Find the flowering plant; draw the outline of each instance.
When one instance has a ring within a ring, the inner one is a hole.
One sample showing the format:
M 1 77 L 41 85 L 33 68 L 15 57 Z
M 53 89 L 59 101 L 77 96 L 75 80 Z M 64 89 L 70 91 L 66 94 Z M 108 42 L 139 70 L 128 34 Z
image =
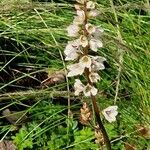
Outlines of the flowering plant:
M 82 93 L 87 97 L 91 97 L 98 125 L 104 137 L 105 142 L 107 146 L 107 149 L 111 149 L 111 147 L 108 136 L 100 118 L 98 107 L 96 103 L 96 96 L 98 92 L 98 90 L 95 86 L 95 82 L 96 84 L 100 79 L 100 75 L 99 77 L 98 71 L 105 69 L 103 62 L 107 60 L 104 57 L 100 56 L 95 56 L 89 55 L 89 51 L 94 51 L 96 53 L 98 49 L 99 48 L 103 47 L 103 44 L 101 40 L 101 36 L 103 32 L 103 30 L 101 27 L 93 25 L 89 22 L 91 18 L 97 17 L 98 13 L 98 12 L 95 8 L 95 2 L 93 2 L 89 0 L 76 0 L 78 4 L 75 4 L 76 14 L 74 18 L 73 23 L 71 23 L 67 29 L 69 38 L 70 37 L 74 39 L 73 40 L 68 42 L 68 43 L 64 51 L 65 55 L 65 60 L 68 61 L 73 61 L 74 63 L 67 66 L 68 72 L 67 76 L 70 77 L 76 76 L 83 75 L 85 76 L 87 80 L 87 84 L 83 84 L 80 80 L 79 78 L 75 79 L 74 90 L 75 88 L 75 95 L 80 95 L 78 94 Z M 112 106 L 107 110 L 107 109 L 103 111 L 103 113 L 106 119 L 110 122 L 111 122 L 115 121 L 117 113 L 117 106 Z M 115 107 L 114 111 L 111 110 Z

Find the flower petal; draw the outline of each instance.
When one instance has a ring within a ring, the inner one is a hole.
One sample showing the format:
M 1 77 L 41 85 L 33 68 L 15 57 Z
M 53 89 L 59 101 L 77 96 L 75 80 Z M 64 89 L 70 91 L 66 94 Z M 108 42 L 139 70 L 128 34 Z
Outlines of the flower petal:
M 118 106 L 110 106 L 108 107 L 102 111 L 103 114 L 106 120 L 110 122 L 110 123 L 116 121 L 116 117 L 118 113 L 117 108 L 118 110 Z
M 79 75 L 83 74 L 85 68 L 83 67 L 78 63 L 70 65 L 66 68 L 69 70 L 69 71 L 67 76 L 70 77 Z
M 86 47 L 88 44 L 88 40 L 86 36 L 82 35 L 80 37 L 80 44 L 84 47 Z
M 77 54 L 79 53 L 73 52 L 71 53 L 70 53 L 66 56 L 65 60 L 68 61 L 77 59 L 79 55 Z
M 84 85 L 82 83 L 79 79 L 76 79 L 75 82 L 74 87 L 75 91 L 75 95 L 79 95 L 84 89 Z
M 85 14 L 83 10 L 77 10 L 77 16 L 74 17 L 73 23 L 78 25 L 83 24 L 83 23 L 85 19 Z
M 91 95 L 95 96 L 97 94 L 98 90 L 93 86 L 91 90 Z
M 94 33 L 96 30 L 95 26 L 93 26 L 93 25 L 89 23 L 85 25 L 86 29 L 90 35 L 91 34 Z
M 92 86 L 89 84 L 88 83 L 85 87 L 83 93 L 84 91 L 84 95 L 88 97 L 92 95 L 95 96 L 96 95 L 98 90 L 93 86 Z
M 99 56 L 93 56 L 92 59 L 92 63 L 91 68 L 93 72 L 96 71 L 102 70 L 106 68 L 105 67 L 103 63 L 103 62 L 107 60 L 103 57 Z
M 74 6 L 76 10 L 81 10 L 81 5 L 79 4 L 75 4 Z
M 99 79 L 100 81 L 100 75 L 99 77 L 98 73 L 91 72 L 89 75 L 89 78 L 92 83 L 94 83 L 95 82 L 96 83 Z
M 80 30 L 79 26 L 76 24 L 71 24 L 71 25 L 67 27 L 68 35 L 68 36 L 73 37 L 79 36 L 78 35 L 78 33 Z
M 74 60 L 78 58 L 79 54 L 81 51 L 79 49 L 79 40 L 75 40 L 73 41 L 69 41 L 68 44 L 65 49 L 64 52 L 66 56 L 65 60 L 67 61 L 70 60 Z
M 84 20 L 85 19 L 78 16 L 75 16 L 73 22 L 75 24 L 79 25 L 83 24 Z
M 77 10 L 77 15 L 82 18 L 85 18 L 85 12 L 82 10 Z
M 91 68 L 92 61 L 90 57 L 86 55 L 82 57 L 79 61 L 80 64 L 85 68 L 86 67 L 87 68 Z
M 96 53 L 98 49 L 99 48 L 103 46 L 103 43 L 99 40 L 95 39 L 91 39 L 89 43 L 90 45 L 91 50 L 95 51 Z
M 96 27 L 95 32 L 92 34 L 95 39 L 100 39 L 102 35 L 102 34 L 104 31 L 105 30 L 100 27 Z

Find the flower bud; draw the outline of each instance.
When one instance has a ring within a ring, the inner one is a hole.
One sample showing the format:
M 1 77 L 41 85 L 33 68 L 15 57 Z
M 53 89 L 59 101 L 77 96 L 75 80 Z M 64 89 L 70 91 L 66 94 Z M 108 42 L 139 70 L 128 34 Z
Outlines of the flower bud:
M 86 102 L 83 102 L 83 105 L 81 109 L 80 110 L 80 121 L 83 125 L 87 125 L 92 118 L 92 113 Z
M 95 9 L 95 3 L 91 1 L 90 1 L 86 3 L 88 4 L 87 5 L 86 8 L 89 9 Z

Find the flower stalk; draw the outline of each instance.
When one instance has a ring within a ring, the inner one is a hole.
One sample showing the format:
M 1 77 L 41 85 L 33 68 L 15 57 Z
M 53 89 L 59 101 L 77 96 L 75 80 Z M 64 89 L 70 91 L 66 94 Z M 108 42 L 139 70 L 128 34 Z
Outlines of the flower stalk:
M 89 22 L 92 18 L 96 17 L 98 14 L 97 10 L 95 8 L 95 3 L 89 0 L 76 0 L 78 4 L 75 4 L 75 8 L 77 12 L 72 24 L 67 28 L 68 32 L 68 36 L 72 37 L 73 38 L 77 38 L 70 41 L 69 41 L 64 51 L 66 57 L 65 58 L 66 61 L 71 61 L 75 63 L 68 65 L 67 70 L 68 68 L 68 72 L 67 76 L 70 77 L 78 77 L 75 81 L 74 87 L 75 91 L 75 95 L 78 95 L 82 93 L 87 97 L 91 97 L 96 119 L 98 124 L 99 128 L 103 135 L 104 141 L 106 144 L 108 150 L 111 150 L 111 145 L 109 139 L 109 138 L 101 120 L 100 115 L 99 109 L 96 102 L 96 97 L 98 90 L 95 86 L 95 82 L 96 84 L 100 79 L 100 77 L 98 73 L 99 71 L 105 69 L 103 62 L 107 60 L 103 57 L 99 56 L 96 55 L 97 50 L 102 47 L 103 47 L 103 44 L 101 40 L 101 37 L 103 30 L 101 27 L 93 25 Z M 116 113 L 116 105 L 114 111 L 110 110 L 111 109 L 105 111 L 104 114 L 105 118 L 107 118 L 109 122 L 115 121 Z M 87 82 L 86 85 L 81 82 L 79 78 L 80 75 L 82 75 L 86 78 Z M 93 56 L 88 53 L 93 50 L 96 56 Z M 112 106 L 113 110 L 114 106 Z

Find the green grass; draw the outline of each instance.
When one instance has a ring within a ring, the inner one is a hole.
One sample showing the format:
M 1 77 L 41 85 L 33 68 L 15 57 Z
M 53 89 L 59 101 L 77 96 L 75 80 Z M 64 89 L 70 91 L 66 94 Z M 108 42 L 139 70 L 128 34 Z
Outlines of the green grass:
M 6 139 L 13 140 L 17 145 L 19 150 L 26 148 L 31 149 L 47 150 L 58 149 L 98 149 L 98 145 L 94 143 L 94 133 L 92 128 L 81 126 L 78 118 L 81 105 L 81 97 L 75 98 L 71 92 L 71 99 L 77 103 L 70 104 L 74 118 L 69 120 L 70 125 L 68 126 L 67 112 L 68 108 L 67 103 L 67 82 L 55 85 L 42 89 L 41 87 L 29 85 L 25 86 L 23 81 L 27 79 L 33 79 L 39 83 L 39 79 L 35 74 L 40 74 L 49 70 L 63 70 L 65 67 L 62 58 L 63 51 L 68 40 L 66 32 L 66 28 L 71 22 L 75 13 L 72 4 L 66 1 L 52 1 L 47 3 L 23 1 L 11 1 L 1 0 L 0 3 L 0 90 L 1 93 L 0 98 L 0 112 L 7 108 L 14 111 L 23 111 L 28 117 L 27 121 L 16 129 L 16 127 L 10 123 L 1 115 L 0 120 L 0 134 L 1 139 Z M 104 0 L 106 1 L 97 0 L 97 6 L 100 12 L 99 17 L 91 22 L 103 27 L 105 31 L 103 38 L 104 48 L 99 49 L 98 53 L 107 58 L 108 67 L 100 73 L 102 79 L 97 85 L 100 91 L 97 102 L 102 110 L 110 105 L 113 105 L 115 100 L 119 108 L 119 114 L 116 123 L 110 124 L 103 119 L 112 142 L 113 150 L 124 150 L 124 143 L 133 144 L 139 150 L 149 150 L 148 144 L 149 139 L 138 133 L 139 126 L 148 126 L 150 122 L 150 79 L 150 35 L 150 6 L 147 0 L 138 0 L 134 1 L 120 0 L 116 1 L 115 5 L 111 4 L 111 0 Z M 72 92 L 73 79 L 69 79 L 69 85 Z M 64 96 L 60 92 L 65 92 Z M 122 62 L 119 60 L 122 56 Z M 118 84 L 118 90 L 115 89 Z M 92 103 L 88 99 L 89 104 Z

